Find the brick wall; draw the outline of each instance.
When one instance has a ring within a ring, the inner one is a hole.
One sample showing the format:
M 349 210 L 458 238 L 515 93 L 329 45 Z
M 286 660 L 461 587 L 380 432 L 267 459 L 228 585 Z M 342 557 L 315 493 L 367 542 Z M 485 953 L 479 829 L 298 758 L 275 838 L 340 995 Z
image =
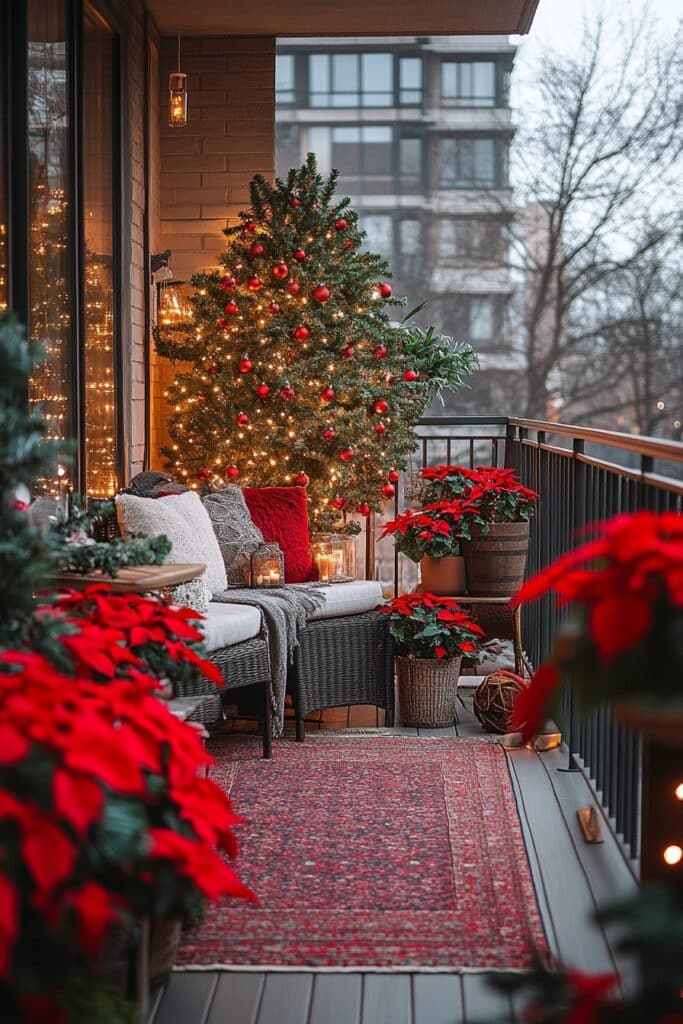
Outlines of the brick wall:
M 275 38 L 211 37 L 182 39 L 181 67 L 188 76 L 189 107 L 187 128 L 181 129 L 167 127 L 165 101 L 168 73 L 176 68 L 177 40 L 165 37 L 160 43 L 160 205 L 159 248 L 172 250 L 172 268 L 175 276 L 187 280 L 198 270 L 216 265 L 216 259 L 226 243 L 221 230 L 249 203 L 248 184 L 257 171 L 272 179 L 275 172 L 274 109 Z M 165 441 L 166 404 L 162 394 L 173 377 L 173 366 L 166 360 L 152 357 L 151 463 L 154 468 L 163 468 L 159 448 Z

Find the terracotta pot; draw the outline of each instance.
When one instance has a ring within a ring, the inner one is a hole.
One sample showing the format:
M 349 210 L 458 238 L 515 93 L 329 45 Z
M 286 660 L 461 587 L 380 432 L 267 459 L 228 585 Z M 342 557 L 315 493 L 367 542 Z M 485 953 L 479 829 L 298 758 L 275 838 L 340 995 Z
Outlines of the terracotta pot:
M 512 596 L 521 585 L 524 579 L 529 541 L 529 521 L 491 524 L 489 533 L 484 534 L 479 526 L 472 526 L 472 540 L 462 540 L 465 561 L 468 593 L 472 596 Z
M 448 556 L 436 559 L 426 554 L 420 562 L 422 590 L 440 596 L 456 596 L 465 594 L 465 559 L 461 556 Z
M 410 656 L 397 656 L 395 660 L 397 675 L 400 715 L 403 725 L 411 727 L 449 727 L 457 720 L 456 709 L 457 688 L 462 658 L 440 659 L 421 659 Z

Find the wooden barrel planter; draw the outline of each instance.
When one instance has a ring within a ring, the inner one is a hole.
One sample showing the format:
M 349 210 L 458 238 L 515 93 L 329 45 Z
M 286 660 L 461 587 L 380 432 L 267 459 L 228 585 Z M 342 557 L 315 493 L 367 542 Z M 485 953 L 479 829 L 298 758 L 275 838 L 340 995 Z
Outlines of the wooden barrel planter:
M 426 555 L 420 560 L 422 591 L 441 596 L 450 596 L 463 595 L 465 591 L 465 561 L 463 556 L 446 556 L 439 559 Z
M 514 594 L 524 580 L 529 541 L 529 521 L 490 524 L 489 532 L 484 534 L 479 526 L 472 527 L 472 539 L 462 541 L 465 561 L 468 593 L 472 596 L 506 596 Z
M 460 673 L 462 658 L 438 659 L 423 659 L 407 656 L 397 656 L 395 660 L 397 672 L 399 703 L 402 724 L 411 727 L 449 727 L 457 720 L 456 709 L 457 686 Z

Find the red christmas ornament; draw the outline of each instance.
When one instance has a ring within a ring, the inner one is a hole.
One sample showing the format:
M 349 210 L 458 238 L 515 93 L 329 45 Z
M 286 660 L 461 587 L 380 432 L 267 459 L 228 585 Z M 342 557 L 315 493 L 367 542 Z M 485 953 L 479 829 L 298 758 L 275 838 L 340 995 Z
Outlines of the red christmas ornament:
M 390 482 L 395 483 L 399 481 L 400 477 L 400 473 L 397 469 L 393 468 L 387 473 L 387 478 Z
M 201 481 L 205 481 L 209 479 L 211 475 L 211 471 L 207 468 L 200 468 L 196 474 L 197 479 Z
M 350 359 L 354 357 L 355 351 L 353 347 L 349 345 L 342 349 L 342 357 L 345 359 Z
M 335 429 L 331 427 L 327 427 L 323 432 L 323 436 L 325 440 L 330 441 L 336 437 L 337 433 Z
M 235 302 L 230 301 L 225 305 L 224 310 L 227 315 L 232 316 L 236 315 L 238 311 L 238 307 Z
M 394 497 L 395 493 L 395 489 L 393 485 L 389 483 L 385 483 L 381 488 L 381 492 L 385 497 L 389 498 Z
M 295 483 L 299 486 L 303 487 L 307 487 L 310 482 L 309 476 L 305 472 L 300 472 L 295 479 Z
M 268 396 L 270 392 L 270 387 L 266 384 L 262 383 L 256 386 L 256 390 L 257 394 L 262 398 L 264 398 Z
M 362 503 L 357 506 L 357 511 L 360 515 L 364 516 L 368 516 L 370 514 L 371 510 L 370 506 L 366 503 Z
M 254 291 L 258 291 L 262 286 L 262 282 L 258 276 L 254 275 L 247 279 L 247 286 L 250 290 Z
M 340 459 L 345 462 L 349 462 L 353 460 L 355 454 L 353 448 L 348 447 L 341 450 L 339 454 Z
M 337 231 L 342 231 L 346 229 L 348 225 L 347 221 L 343 218 L 338 218 L 335 223 L 335 227 Z
M 280 310 L 280 305 L 276 302 L 271 302 L 268 307 L 268 311 L 272 314 L 277 314 Z
M 352 248 L 354 244 L 352 240 L 350 239 L 346 239 L 344 243 L 344 248 L 348 250 Z
M 413 369 L 406 369 L 403 374 L 403 380 L 407 382 L 413 382 L 418 379 L 418 373 Z
M 321 397 L 325 402 L 330 402 L 334 399 L 335 395 L 334 389 L 328 385 L 321 392 Z
M 222 278 L 219 283 L 219 286 L 222 291 L 227 292 L 232 290 L 235 288 L 237 283 L 235 278 L 231 275 L 227 275 Z
M 385 358 L 388 352 L 387 348 L 383 345 L 378 345 L 374 350 L 374 357 L 379 360 Z
M 295 196 L 293 196 L 290 200 L 290 207 L 294 208 L 298 208 L 301 204 L 300 200 Z
M 279 395 L 283 400 L 288 401 L 295 397 L 295 391 L 291 386 L 287 384 L 280 389 Z
M 213 363 L 208 369 L 209 374 L 215 374 L 217 373 L 219 368 L 217 364 Z
M 200 394 L 196 397 L 199 402 L 203 402 L 206 400 L 206 396 L 204 394 Z
M 383 399 L 379 399 L 374 402 L 373 406 L 373 410 L 376 414 L 381 415 L 385 414 L 389 408 L 388 403 Z
M 278 262 L 273 266 L 272 271 L 273 275 L 279 280 L 283 280 L 287 277 L 289 273 L 289 269 L 286 263 L 282 262 Z
M 216 322 L 216 326 L 220 329 L 228 329 L 229 325 L 228 321 L 223 318 L 218 318 Z
M 299 248 L 293 253 L 294 259 L 298 261 L 298 262 L 302 262 L 306 260 L 307 256 L 304 250 Z
M 249 233 L 253 233 L 256 228 L 256 223 L 250 220 L 244 223 L 244 230 Z
M 332 507 L 340 510 L 344 508 L 348 505 L 348 501 L 342 497 L 338 496 L 330 501 L 331 508 Z
M 382 435 L 385 433 L 386 429 L 385 425 L 380 421 L 375 424 L 374 429 L 377 435 Z
M 329 300 L 330 296 L 330 290 L 327 286 L 323 285 L 318 285 L 315 289 L 313 294 L 315 299 L 318 303 L 324 304 Z
M 287 292 L 292 295 L 297 295 L 300 290 L 300 285 L 295 281 L 290 281 L 286 288 Z
M 231 465 L 225 468 L 224 475 L 230 479 L 237 479 L 239 476 L 239 471 L 238 467 L 234 465 Z
M 236 418 L 237 425 L 243 426 L 247 425 L 250 421 L 250 417 L 245 412 L 239 412 Z
M 384 282 L 378 285 L 379 294 L 383 298 L 388 299 L 392 294 L 392 287 L 388 283 Z
M 251 258 L 263 256 L 265 250 L 262 244 L 257 242 L 253 242 L 248 251 Z
M 253 361 L 248 357 L 242 357 L 239 361 L 238 367 L 240 373 L 246 374 L 252 370 L 254 365 Z
M 304 341 L 308 339 L 310 335 L 309 329 L 304 325 L 300 325 L 295 328 L 294 333 L 294 337 L 299 341 Z

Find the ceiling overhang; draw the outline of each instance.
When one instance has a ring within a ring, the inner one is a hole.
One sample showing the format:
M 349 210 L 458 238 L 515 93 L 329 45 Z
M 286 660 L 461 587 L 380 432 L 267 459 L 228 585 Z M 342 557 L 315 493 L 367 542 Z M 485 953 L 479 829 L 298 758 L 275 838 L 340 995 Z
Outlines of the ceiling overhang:
M 191 5 L 185 0 L 146 0 L 162 35 L 173 35 L 179 31 L 186 36 L 268 36 L 287 37 L 363 36 L 490 35 L 524 34 L 528 32 L 539 0 L 427 0 L 421 4 L 413 0 L 322 0 L 260 0 L 253 4 L 236 3 L 232 0 L 199 0 Z

